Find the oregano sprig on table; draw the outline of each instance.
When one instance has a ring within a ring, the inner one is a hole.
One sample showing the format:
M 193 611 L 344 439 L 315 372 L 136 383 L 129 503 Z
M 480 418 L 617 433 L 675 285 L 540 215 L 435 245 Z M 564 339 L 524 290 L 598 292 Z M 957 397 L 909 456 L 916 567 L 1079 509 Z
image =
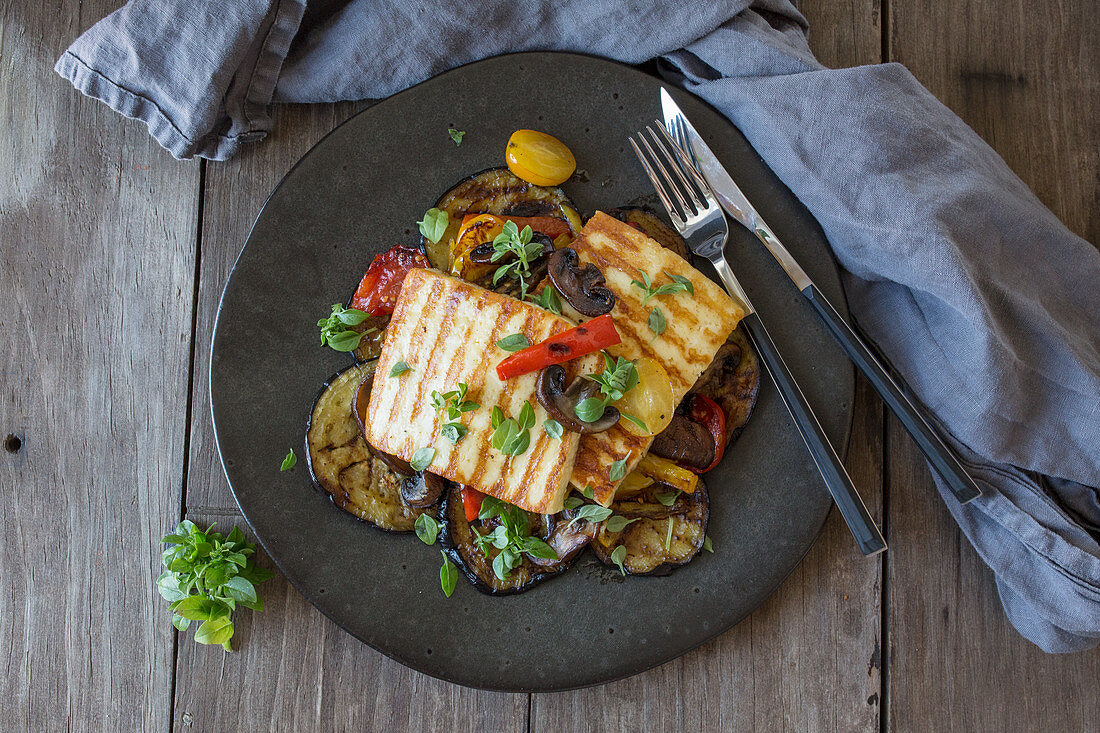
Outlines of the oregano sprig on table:
M 195 640 L 202 644 L 219 644 L 227 651 L 232 651 L 230 644 L 234 631 L 231 617 L 238 605 L 257 611 L 264 609 L 255 587 L 273 576 L 271 571 L 256 565 L 254 559 L 255 545 L 246 541 L 242 532 L 235 526 L 227 537 L 213 530 L 213 525 L 204 531 L 188 519 L 180 522 L 174 532 L 161 540 L 171 545 L 162 552 L 162 560 L 166 569 L 157 580 L 158 592 L 168 601 L 173 612 L 173 625 L 180 631 L 187 631 L 192 621 L 202 621 L 195 633 Z

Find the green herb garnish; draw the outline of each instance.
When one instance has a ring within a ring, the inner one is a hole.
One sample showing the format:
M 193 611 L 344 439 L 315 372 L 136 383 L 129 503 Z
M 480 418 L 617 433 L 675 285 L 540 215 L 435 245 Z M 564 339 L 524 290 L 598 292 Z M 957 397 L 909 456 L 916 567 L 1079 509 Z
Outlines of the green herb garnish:
M 623 563 L 626 555 L 626 550 L 625 546 L 620 545 L 612 552 L 611 557 L 612 561 L 620 570 L 621 574 L 625 577 L 626 573 Z
M 507 418 L 499 407 L 494 406 L 491 417 L 491 421 L 494 431 L 491 441 L 492 447 L 506 455 L 517 456 L 525 452 L 530 446 L 530 430 L 535 424 L 534 410 L 529 402 L 525 402 L 519 413 L 517 418 Z
M 621 532 L 625 527 L 634 522 L 638 521 L 638 518 L 634 518 L 628 519 L 620 515 L 614 515 L 608 518 L 606 526 L 607 530 L 613 532 Z
M 431 208 L 425 214 L 423 220 L 417 222 L 422 235 L 433 243 L 438 243 L 443 236 L 449 224 L 449 216 L 447 212 L 436 208 Z
M 598 375 L 585 375 L 583 377 L 600 385 L 602 398 L 591 397 L 581 401 L 574 409 L 578 418 L 585 422 L 594 422 L 602 417 L 607 405 L 622 398 L 624 394 L 635 387 L 639 380 L 638 372 L 633 362 L 622 357 L 614 360 L 604 352 L 605 366 L 604 372 Z M 636 417 L 631 420 L 640 423 Z
M 446 597 L 450 597 L 453 594 L 457 580 L 457 568 L 447 555 L 441 550 L 443 558 L 443 564 L 440 570 L 440 580 L 442 589 Z
M 485 520 L 498 516 L 501 522 L 492 532 L 482 535 L 475 530 L 477 544 L 484 555 L 488 558 L 494 548 L 498 551 L 492 562 L 494 574 L 503 581 L 509 572 L 521 563 L 523 553 L 542 559 L 558 559 L 557 553 L 546 542 L 530 533 L 530 526 L 527 512 L 520 508 L 488 496 L 483 500 L 478 519 Z
M 349 327 L 360 325 L 370 315 L 358 309 L 345 309 L 341 304 L 333 304 L 330 316 L 319 320 L 317 324 L 320 329 L 320 341 L 322 346 L 327 345 L 336 351 L 345 352 L 350 352 L 358 347 L 362 338 L 378 329 L 371 328 L 358 332 Z
M 466 133 L 465 131 L 454 129 L 456 128 L 448 128 L 448 133 L 451 138 L 458 147 L 462 142 L 463 138 Z
M 452 444 L 456 444 L 468 433 L 468 428 L 460 422 L 450 422 L 443 425 L 441 429 L 441 433 L 442 437 L 447 438 Z
M 620 411 L 621 418 L 626 420 L 636 425 L 644 431 L 648 432 L 648 428 L 645 422 L 638 418 L 634 416 L 624 412 Z
M 590 500 L 594 500 L 594 496 L 593 487 L 590 485 L 586 485 L 582 491 L 582 495 L 586 498 Z
M 613 481 L 618 481 L 625 477 L 627 464 L 630 457 L 630 453 L 627 456 L 612 463 L 610 467 L 609 478 Z
M 557 421 L 551 418 L 544 421 L 543 426 L 544 430 L 551 438 L 560 440 L 563 434 L 563 426 Z
M 598 504 L 585 504 L 576 509 L 576 514 L 570 523 L 570 526 L 581 520 L 585 520 L 594 523 L 602 521 L 608 518 L 612 514 L 613 510 Z
M 674 523 L 674 519 L 672 517 L 668 517 L 668 529 L 666 534 L 665 549 L 667 552 L 670 548 Z
M 527 296 L 528 278 L 532 277 L 531 263 L 542 250 L 542 244 L 532 241 L 533 232 L 530 226 L 525 226 L 521 232 L 513 221 L 507 220 L 503 226 L 503 231 L 493 241 L 494 252 L 490 258 L 490 262 L 496 262 L 509 254 L 515 257 L 513 261 L 498 267 L 493 276 L 494 286 L 504 277 L 509 276 L 519 281 L 521 292 L 520 300 L 526 300 Z
M 664 274 L 676 283 L 682 285 L 687 292 L 694 297 L 695 292 L 693 284 L 690 279 L 684 276 L 670 273 L 664 270 Z
M 644 271 L 640 271 L 642 281 L 632 279 L 632 284 L 642 290 L 644 294 L 642 305 L 645 306 L 652 298 L 668 294 L 673 294 L 681 292 L 688 292 L 694 294 L 693 284 L 685 277 L 672 275 L 665 273 L 674 282 L 654 287 L 650 276 Z
M 654 334 L 654 339 L 660 336 L 667 329 L 667 322 L 663 311 L 658 307 L 654 307 L 650 312 L 648 319 L 648 327 Z
M 714 551 L 709 535 L 706 535 L 703 542 L 702 549 L 707 551 L 713 554 Z
M 414 369 L 406 362 L 402 360 L 397 362 L 392 366 L 388 376 L 391 378 L 397 377 Z
M 460 419 L 462 413 L 473 411 L 479 408 L 479 404 L 465 399 L 468 388 L 468 384 L 459 382 L 458 389 L 442 393 L 434 390 L 429 394 L 432 407 L 438 412 L 445 408 L 448 420 L 454 421 Z
M 283 460 L 280 469 L 281 472 L 286 471 L 296 466 L 297 458 L 293 450 L 290 450 Z
M 227 651 L 232 651 L 230 644 L 234 631 L 231 616 L 238 605 L 257 611 L 263 611 L 263 601 L 258 597 L 255 586 L 273 576 L 272 571 L 256 566 L 254 558 L 255 545 L 245 541 L 243 533 L 235 526 L 227 537 L 213 530 L 213 524 L 205 532 L 188 519 L 179 523 L 174 533 L 163 537 L 162 542 L 172 544 L 162 552 L 162 561 L 167 569 L 157 578 L 158 593 L 172 604 L 174 627 L 181 631 L 187 630 L 193 620 L 202 622 L 195 634 L 196 641 L 203 644 L 219 644 Z
M 436 448 L 428 446 L 420 448 L 415 451 L 410 461 L 410 465 L 415 471 L 420 472 L 424 471 L 431 463 L 435 456 Z
M 561 315 L 562 309 L 561 301 L 553 285 L 547 284 L 538 296 L 528 296 L 531 301 L 542 308 L 558 315 Z
M 511 352 L 519 351 L 529 347 L 531 343 L 523 333 L 514 333 L 503 338 L 497 341 L 496 345 L 503 350 Z
M 671 490 L 673 491 L 664 492 L 656 494 L 655 497 L 659 503 L 667 507 L 674 504 L 679 494 L 679 490 Z
M 563 504 L 565 509 L 574 509 L 584 504 L 584 500 L 582 498 L 574 496 L 569 496 L 564 500 Z
M 440 531 L 440 524 L 436 519 L 427 513 L 422 513 L 416 520 L 414 526 L 417 537 L 425 544 L 430 546 L 435 543 Z

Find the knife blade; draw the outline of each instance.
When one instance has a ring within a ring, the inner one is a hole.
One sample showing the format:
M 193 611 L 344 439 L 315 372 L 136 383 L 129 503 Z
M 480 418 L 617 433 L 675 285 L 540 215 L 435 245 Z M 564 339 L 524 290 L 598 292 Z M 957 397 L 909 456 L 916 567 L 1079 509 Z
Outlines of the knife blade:
M 854 365 L 858 367 L 911 435 L 934 469 L 944 480 L 960 503 L 966 503 L 981 495 L 980 489 L 919 409 L 905 394 L 868 347 L 849 325 L 800 266 L 752 205 L 666 89 L 662 88 L 660 94 L 664 125 L 674 137 L 683 137 L 682 147 L 713 190 L 715 197 L 729 216 L 752 232 L 764 245 L 811 304 L 831 334 Z
M 681 125 L 690 142 L 688 152 L 695 162 L 696 166 L 707 180 L 721 205 L 731 217 L 752 232 L 762 241 L 800 290 L 812 284 L 811 280 L 748 200 L 668 92 L 663 87 L 660 93 L 663 118 L 667 129 L 675 125 Z

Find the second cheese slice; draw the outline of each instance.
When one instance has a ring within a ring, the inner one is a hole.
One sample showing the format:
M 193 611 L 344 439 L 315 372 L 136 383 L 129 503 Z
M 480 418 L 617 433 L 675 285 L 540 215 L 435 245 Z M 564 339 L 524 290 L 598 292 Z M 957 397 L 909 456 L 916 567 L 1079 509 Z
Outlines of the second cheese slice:
M 571 246 L 583 263 L 594 263 L 606 277 L 606 286 L 616 295 L 617 301 L 612 313 L 622 343 L 607 350 L 612 354 L 633 360 L 648 356 L 663 365 L 670 378 L 675 402 L 680 401 L 707 367 L 745 313 L 724 291 L 685 260 L 635 228 L 598 211 L 587 223 Z M 653 439 L 634 436 L 620 423 L 608 431 L 582 436 L 571 481 L 579 488 L 592 487 L 595 498 L 606 507 L 611 501 L 621 480 L 611 478 L 611 464 L 626 459 L 626 472 L 630 471 L 647 452 Z M 631 281 L 643 281 L 642 271 L 650 277 L 654 287 L 672 282 L 670 274 L 685 278 L 693 284 L 694 295 L 684 292 L 662 295 L 643 303 L 645 292 Z M 653 308 L 660 308 L 667 323 L 666 330 L 658 336 L 647 326 Z
M 419 448 L 435 448 L 435 454 L 427 470 L 533 512 L 549 514 L 561 511 L 580 436 L 567 430 L 560 439 L 551 438 L 542 427 L 548 416 L 534 397 L 537 372 L 502 381 L 496 376 L 495 365 L 509 355 L 495 344 L 505 336 L 522 332 L 532 345 L 574 326 L 568 320 L 537 307 L 430 270 L 415 269 L 405 278 L 376 368 L 368 410 L 367 440 L 378 449 L 409 461 Z M 491 409 L 497 405 L 507 417 L 517 418 L 525 401 L 534 407 L 535 423 L 530 430 L 530 448 L 518 456 L 507 456 L 492 447 Z M 467 400 L 480 404 L 478 409 L 462 414 L 461 421 L 469 431 L 456 445 L 439 434 L 448 417 L 431 406 L 432 390 L 442 393 L 457 389 L 460 382 L 468 385 Z M 564 365 L 571 381 L 581 368 L 591 373 L 599 357 L 592 355 Z M 395 377 L 388 377 L 392 366 L 403 360 L 413 369 Z

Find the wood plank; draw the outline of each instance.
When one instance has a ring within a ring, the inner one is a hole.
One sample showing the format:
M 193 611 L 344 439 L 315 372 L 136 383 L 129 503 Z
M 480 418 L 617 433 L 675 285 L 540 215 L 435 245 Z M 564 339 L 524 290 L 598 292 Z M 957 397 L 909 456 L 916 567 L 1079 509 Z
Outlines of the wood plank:
M 256 729 L 315 730 L 467 729 L 479 724 L 490 730 L 521 730 L 526 726 L 527 696 L 481 692 L 445 683 L 405 668 L 354 639 L 323 616 L 280 576 L 263 586 L 264 613 L 239 615 L 239 653 L 228 655 L 180 636 L 174 722 L 180 730 Z M 228 162 L 211 164 L 206 167 L 190 454 L 186 499 L 189 518 L 243 526 L 217 456 L 210 419 L 208 380 L 210 341 L 219 298 L 229 271 L 264 200 L 292 164 L 334 126 L 365 106 L 362 102 L 278 108 L 274 135 Z
M 565 693 L 532 695 L 531 731 L 640 730 L 720 730 L 877 731 L 879 727 L 879 652 L 881 560 L 862 559 L 840 515 L 833 511 L 818 542 L 772 598 L 738 626 L 703 647 L 657 669 L 608 685 Z M 860 378 L 847 467 L 858 487 L 876 487 L 882 484 L 882 406 L 877 396 Z M 882 514 L 879 495 L 864 491 L 869 509 L 878 522 Z
M 196 644 L 191 631 L 180 635 L 174 723 L 174 729 L 184 731 L 242 730 L 303 731 L 313 730 L 444 731 L 459 730 L 522 731 L 526 727 L 527 695 L 482 692 L 436 680 L 392 661 L 352 637 L 323 616 L 276 572 L 276 576 L 259 587 L 266 608 L 262 613 L 238 612 L 235 616 L 234 654 L 227 654 L 219 648 Z M 227 529 L 235 524 L 247 528 L 237 513 L 194 513 L 188 517 L 204 526 L 214 520 Z M 269 559 L 259 551 L 262 565 L 273 568 Z
M 925 730 L 993 731 L 1053 730 L 1078 732 L 1095 728 L 1100 712 L 1095 680 L 1100 679 L 1100 649 L 1069 655 L 1048 655 L 1019 636 L 1005 618 L 991 574 L 940 502 L 923 458 L 892 416 L 887 427 L 889 478 L 889 517 L 891 552 L 888 566 L 889 722 L 892 729 L 907 730 L 918 720 Z
M 1100 95 L 1100 4 L 1086 0 L 1017 0 L 1013 2 L 959 0 L 931 3 L 908 0 L 892 0 L 891 59 L 905 64 L 924 85 L 979 133 L 1069 228 L 1091 242 L 1100 243 L 1100 127 L 1097 122 Z
M 1014 632 L 1003 614 L 991 575 L 938 500 L 926 464 L 893 418 L 887 428 L 889 518 L 891 551 L 888 561 L 889 615 L 889 723 L 902 730 L 917 720 L 929 730 L 1084 730 L 1094 727 L 1100 712 L 1094 681 L 1100 677 L 1100 650 L 1065 656 L 1046 655 Z M 985 138 L 1070 228 L 1096 243 L 1100 229 L 1097 204 L 1100 182 L 1100 131 L 1095 123 L 1100 114 L 1100 39 L 1097 29 L 1100 11 L 1096 3 L 1028 0 L 1007 4 L 990 0 L 933 4 L 892 0 L 891 46 L 896 60 L 906 63 L 916 76 Z
M 809 22 L 809 40 L 811 49 L 820 62 L 830 68 L 841 68 L 878 63 L 882 60 L 881 27 L 882 0 L 860 0 L 820 1 L 798 3 L 799 9 Z
M 17 435 L 22 445 L 0 452 L 0 566 L 3 577 L 0 607 L 0 729 L 149 730 L 168 727 L 174 641 L 170 624 L 150 622 L 164 609 L 153 582 L 159 573 L 159 535 L 178 519 L 184 443 L 197 213 L 198 164 L 175 161 L 151 139 L 143 124 L 126 121 L 100 103 L 82 97 L 51 70 L 55 59 L 83 29 L 118 5 L 112 0 L 5 4 L 0 7 L 0 313 L 0 342 L 9 345 L 0 355 L 0 436 Z
M 567 693 L 532 695 L 531 731 L 633 730 L 879 730 L 881 593 L 882 559 L 862 560 L 840 515 L 833 511 L 817 544 L 770 600 L 737 627 L 699 649 L 658 669 L 606 686 Z M 878 62 L 880 58 L 879 2 L 806 3 L 801 9 L 811 23 L 810 46 L 826 65 L 836 67 Z M 854 424 L 846 466 L 859 487 L 882 486 L 882 403 L 861 378 L 857 382 Z M 881 496 L 863 491 L 873 518 L 881 518 Z

